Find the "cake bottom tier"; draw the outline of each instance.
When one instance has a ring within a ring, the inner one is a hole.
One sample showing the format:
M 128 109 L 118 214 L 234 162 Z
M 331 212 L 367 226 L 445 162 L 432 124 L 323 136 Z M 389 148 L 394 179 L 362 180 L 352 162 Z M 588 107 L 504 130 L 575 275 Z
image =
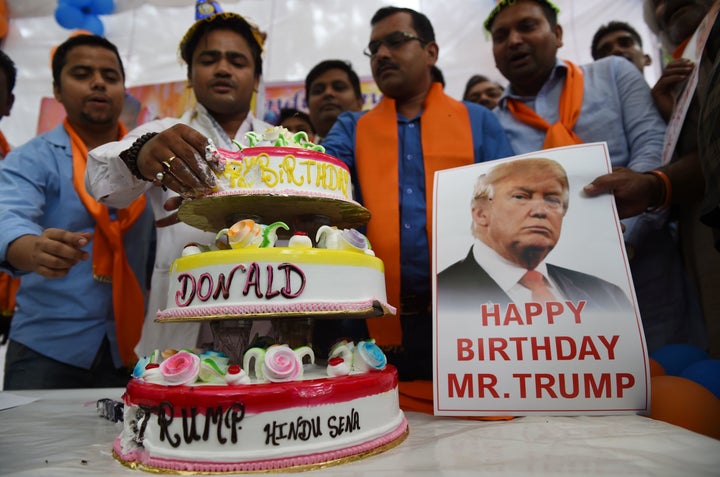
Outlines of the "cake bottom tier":
M 130 382 L 124 396 L 125 406 L 123 431 L 115 441 L 113 451 L 115 458 L 128 467 L 154 472 L 228 473 L 279 470 L 302 470 L 348 462 L 384 451 L 402 442 L 408 433 L 407 421 L 399 408 L 397 374 L 393 366 L 381 371 L 330 378 L 312 379 L 287 383 L 271 383 L 225 386 L 165 386 L 134 380 Z

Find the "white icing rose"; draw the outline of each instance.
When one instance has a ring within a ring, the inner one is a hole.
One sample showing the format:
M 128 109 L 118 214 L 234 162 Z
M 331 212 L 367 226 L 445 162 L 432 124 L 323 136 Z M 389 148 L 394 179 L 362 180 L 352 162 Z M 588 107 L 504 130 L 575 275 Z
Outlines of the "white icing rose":
M 226 384 L 231 385 L 250 384 L 251 380 L 247 373 L 240 366 L 236 365 L 230 365 L 228 370 L 224 377 Z
M 272 382 L 282 382 L 293 381 L 303 376 L 303 368 L 301 360 L 294 350 L 290 349 L 287 345 L 273 345 L 266 350 L 264 361 L 262 367 L 262 371 L 265 378 Z
M 328 376 L 332 377 L 343 376 L 350 374 L 351 370 L 351 365 L 349 362 L 338 356 L 329 359 L 326 371 L 327 371 Z
M 353 354 L 353 370 L 361 372 L 365 372 L 384 369 L 387 364 L 387 358 L 381 349 L 375 344 L 374 340 L 369 341 L 361 341 L 357 346 Z

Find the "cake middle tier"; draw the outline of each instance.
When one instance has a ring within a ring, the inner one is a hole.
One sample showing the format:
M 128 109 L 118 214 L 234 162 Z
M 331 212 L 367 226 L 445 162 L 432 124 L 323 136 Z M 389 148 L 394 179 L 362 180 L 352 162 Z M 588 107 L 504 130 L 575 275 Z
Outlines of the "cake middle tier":
M 276 317 L 303 316 L 357 318 L 376 317 L 395 313 L 395 309 L 387 303 L 383 262 L 373 255 L 341 250 L 317 249 L 300 249 L 284 247 L 209 251 L 176 259 L 171 267 L 167 309 L 157 312 L 157 321 L 166 322 L 242 318 L 266 319 Z

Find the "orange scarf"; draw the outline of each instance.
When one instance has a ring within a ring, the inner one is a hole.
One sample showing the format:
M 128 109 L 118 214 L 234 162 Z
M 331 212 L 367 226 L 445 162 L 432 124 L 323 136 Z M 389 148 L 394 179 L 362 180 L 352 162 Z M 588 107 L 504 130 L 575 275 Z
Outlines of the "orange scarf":
M 7 274 L 0 272 L 0 315 L 5 316 L 13 316 L 16 305 L 15 297 L 20 284 L 20 278 L 14 278 Z M 11 149 L 3 133 L 0 130 L 0 153 L 4 159 L 7 156 Z
M 73 162 L 73 180 L 75 188 L 82 203 L 96 222 L 93 240 L 93 278 L 99 281 L 112 282 L 113 305 L 119 350 L 123 363 L 126 367 L 132 368 L 137 360 L 133 349 L 139 340 L 145 313 L 144 294 L 127 260 L 122 237 L 143 212 L 146 204 L 144 195 L 133 202 L 128 208 L 117 210 L 117 220 L 111 220 L 107 207 L 97 202 L 85 189 L 85 174 L 88 150 L 83 141 L 66 119 L 63 124 L 71 139 Z M 121 138 L 128 130 L 119 122 Z
M 400 236 L 398 161 L 398 135 L 397 114 L 394 100 L 385 96 L 376 106 L 358 120 L 356 134 L 356 169 L 364 203 L 372 215 L 367 228 L 368 238 L 376 254 L 384 262 L 388 301 L 392 306 L 400 307 Z M 421 139 L 425 172 L 426 220 L 429 243 L 432 236 L 432 198 L 434 173 L 439 170 L 472 164 L 474 160 L 473 142 L 468 112 L 464 105 L 444 94 L 440 83 L 433 83 L 425 101 L 421 121 Z M 391 317 L 368 320 L 367 324 L 371 335 L 380 346 L 398 346 L 402 341 L 399 316 Z
M 507 98 L 507 105 L 508 109 L 516 119 L 537 129 L 547 131 L 544 143 L 543 149 L 584 143 L 574 132 L 573 129 L 580 115 L 582 105 L 584 84 L 582 70 L 576 65 L 564 59 L 564 61 L 568 68 L 564 85 L 559 102 L 559 121 L 552 125 L 525 104 L 512 98 Z

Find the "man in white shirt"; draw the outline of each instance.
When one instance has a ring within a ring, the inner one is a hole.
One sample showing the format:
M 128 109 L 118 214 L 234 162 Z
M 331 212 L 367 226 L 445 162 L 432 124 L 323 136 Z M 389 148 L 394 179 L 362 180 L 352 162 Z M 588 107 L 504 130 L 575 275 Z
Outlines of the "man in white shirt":
M 262 72 L 262 52 L 264 36 L 257 27 L 236 13 L 218 13 L 207 18 L 199 20 L 188 30 L 179 47 L 181 57 L 187 64 L 188 79 L 198 103 L 179 118 L 166 118 L 147 123 L 130 132 L 122 141 L 107 144 L 90 152 L 86 177 L 86 188 L 100 202 L 115 207 L 123 207 L 145 192 L 154 210 L 157 225 L 157 250 L 151 285 L 151 293 L 142 337 L 136 349 L 137 356 L 149 355 L 154 349 L 176 348 L 192 348 L 208 343 L 211 338 L 207 329 L 201 334 L 199 323 L 177 323 L 168 327 L 154 322 L 157 310 L 166 308 L 169 268 L 173 260 L 180 256 L 184 246 L 191 242 L 214 243 L 214 235 L 178 222 L 174 210 L 179 204 L 179 195 L 197 195 L 213 186 L 214 178 L 204 160 L 208 138 L 219 148 L 236 149 L 232 141 L 244 142 L 245 133 L 252 131 L 261 132 L 272 126 L 255 118 L 250 110 L 252 95 L 258 86 Z

